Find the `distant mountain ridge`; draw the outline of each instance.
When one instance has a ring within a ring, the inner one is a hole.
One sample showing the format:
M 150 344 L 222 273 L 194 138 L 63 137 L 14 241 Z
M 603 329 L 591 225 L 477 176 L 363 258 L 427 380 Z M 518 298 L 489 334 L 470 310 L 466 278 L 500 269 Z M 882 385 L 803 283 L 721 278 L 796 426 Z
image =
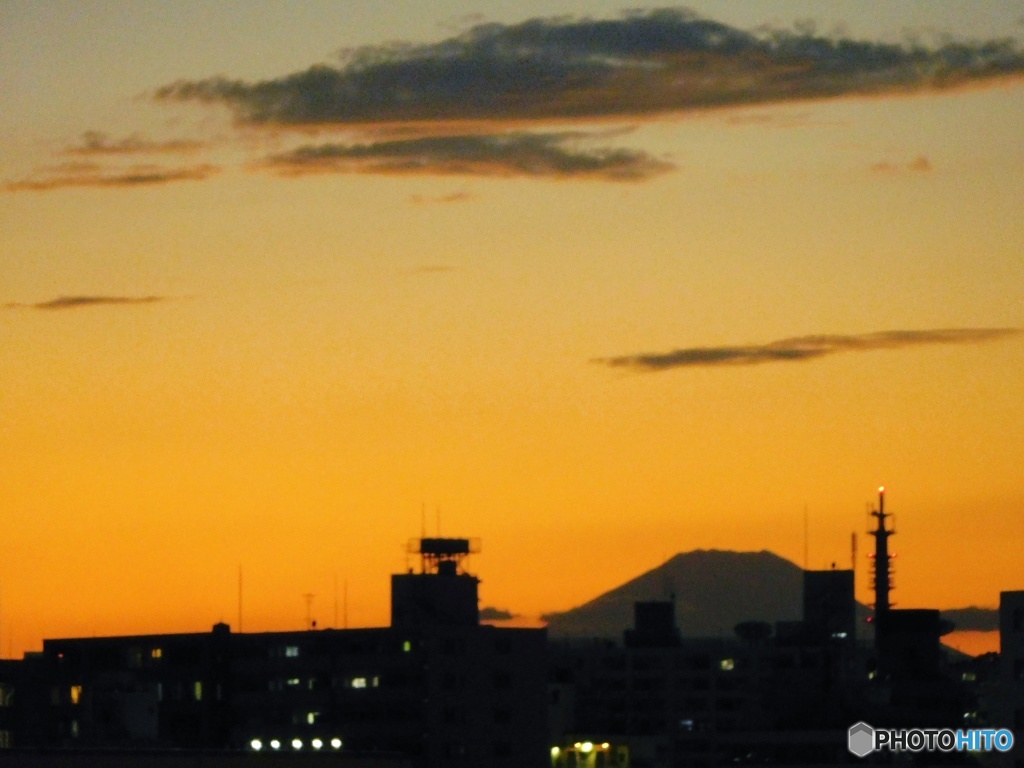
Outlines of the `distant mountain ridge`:
M 543 616 L 551 637 L 598 637 L 620 639 L 624 630 L 633 626 L 633 606 L 636 601 L 674 600 L 678 627 L 684 637 L 732 636 L 736 624 L 745 621 L 798 621 L 802 619 L 803 570 L 794 563 L 769 551 L 745 552 L 722 550 L 695 550 L 677 554 L 662 564 L 576 608 Z M 972 608 L 944 612 L 944 616 L 960 622 L 963 629 L 998 628 L 997 610 Z M 860 623 L 870 614 L 870 607 L 858 603 L 857 618 Z M 962 624 L 969 615 L 968 625 Z

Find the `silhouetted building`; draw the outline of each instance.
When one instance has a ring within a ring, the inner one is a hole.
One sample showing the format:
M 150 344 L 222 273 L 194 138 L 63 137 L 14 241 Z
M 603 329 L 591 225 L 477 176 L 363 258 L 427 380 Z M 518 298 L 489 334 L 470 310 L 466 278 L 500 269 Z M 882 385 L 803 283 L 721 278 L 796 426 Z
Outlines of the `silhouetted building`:
M 10 660 L 0 660 L 0 749 L 9 749 L 14 746 L 15 734 L 18 729 L 18 714 L 15 708 L 15 695 L 19 685 L 19 675 L 23 666 L 21 662 Z
M 672 647 L 680 645 L 680 635 L 675 619 L 675 604 L 671 601 L 647 601 L 634 603 L 634 628 L 625 631 L 624 640 L 627 647 Z
M 437 625 L 458 626 L 476 626 L 479 622 L 478 595 L 479 579 L 463 570 L 463 562 L 473 549 L 471 540 L 451 538 L 421 538 L 410 543 L 410 552 L 421 556 L 421 573 L 394 574 L 391 579 L 391 626 L 396 627 L 413 627 Z
M 790 641 L 770 638 L 771 626 L 758 621 L 738 625 L 736 638 L 681 638 L 665 603 L 641 603 L 636 605 L 636 628 L 626 631 L 622 646 L 607 640 L 552 642 L 551 702 L 552 739 L 560 755 L 577 755 L 580 748 L 590 744 L 590 754 L 604 755 L 607 766 L 627 755 L 631 768 L 651 768 L 724 765 L 739 762 L 770 762 L 784 764 L 832 764 L 853 759 L 846 750 L 845 729 L 857 719 L 856 697 L 837 685 L 835 667 L 851 667 L 855 646 L 849 642 L 809 642 L 802 622 L 796 626 Z M 567 760 L 555 765 L 581 765 Z
M 854 595 L 854 572 L 850 570 L 803 571 L 803 606 L 804 624 L 809 640 L 817 642 L 846 641 L 852 643 L 856 638 L 856 603 Z
M 548 759 L 546 708 L 546 630 L 501 628 L 478 624 L 476 578 L 460 571 L 465 539 L 423 541 L 424 549 L 442 565 L 428 564 L 423 573 L 396 577 L 393 601 L 394 626 L 383 628 L 239 634 L 220 623 L 209 633 L 45 640 L 42 655 L 33 662 L 34 685 L 48 694 L 29 715 L 39 725 L 35 733 L 14 731 L 14 745 L 82 749 L 150 749 L 237 750 L 264 753 L 312 752 L 360 755 L 390 755 L 407 758 L 416 766 L 540 766 Z
M 1018 767 L 1024 765 L 1024 590 L 1018 591 L 1004 591 L 1000 593 L 999 620 L 1000 646 L 1000 679 L 994 705 L 995 725 L 1012 729 L 1017 740 L 1011 753 L 1005 756 L 1003 765 Z

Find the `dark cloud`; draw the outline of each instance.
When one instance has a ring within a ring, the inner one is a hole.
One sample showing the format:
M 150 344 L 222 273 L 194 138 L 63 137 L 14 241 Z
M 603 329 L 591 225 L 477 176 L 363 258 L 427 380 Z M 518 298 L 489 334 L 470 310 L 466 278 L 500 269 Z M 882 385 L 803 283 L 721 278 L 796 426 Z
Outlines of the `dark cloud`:
M 137 134 L 118 140 L 112 139 L 104 133 L 96 131 L 88 131 L 82 134 L 81 143 L 65 150 L 66 154 L 81 156 L 108 155 L 159 154 L 190 153 L 201 149 L 205 146 L 202 142 L 187 140 L 170 140 L 160 142 L 146 139 Z
M 469 135 L 428 137 L 363 144 L 327 144 L 306 146 L 268 158 L 263 165 L 287 175 L 319 173 L 428 174 L 513 177 L 582 178 L 621 181 L 640 181 L 669 170 L 674 167 L 643 152 L 626 149 L 579 149 L 568 145 L 581 136 L 577 133 L 540 134 L 516 132 L 496 135 Z
M 817 335 L 791 338 L 760 345 L 720 347 L 699 347 L 679 349 L 664 353 L 652 353 L 597 359 L 592 361 L 611 367 L 621 367 L 651 372 L 683 367 L 733 365 L 751 365 L 764 363 L 804 361 L 842 352 L 867 351 L 933 344 L 970 344 L 993 340 L 1021 333 L 1021 328 L 982 328 L 978 329 L 900 330 L 857 335 Z
M 44 310 L 64 310 L 98 306 L 115 305 L 119 306 L 149 304 L 166 301 L 168 297 L 158 296 L 143 296 L 139 297 L 78 295 L 76 296 L 63 296 L 47 301 L 31 304 L 7 304 L 4 308 L 13 309 L 22 308 Z
M 483 621 L 501 621 L 514 619 L 517 616 L 508 610 L 492 607 L 484 607 L 480 609 L 480 619 Z
M 483 24 L 435 44 L 368 47 L 349 52 L 338 66 L 320 65 L 272 80 L 249 82 L 221 77 L 168 84 L 154 92 L 158 100 L 224 104 L 244 123 L 281 126 L 394 125 L 417 123 L 496 121 L 514 122 L 652 115 L 675 111 L 860 95 L 896 94 L 927 89 L 944 89 L 1024 74 L 1024 55 L 1013 39 L 931 46 L 894 44 L 817 36 L 806 26 L 794 31 L 744 31 L 679 10 L 667 9 L 607 19 L 536 19 L 513 25 Z
M 999 629 L 999 614 L 998 609 L 982 608 L 973 606 L 965 608 L 945 610 L 941 612 L 942 618 L 952 622 L 956 630 L 965 631 L 993 631 Z
M 5 183 L 4 188 L 11 192 L 34 191 L 46 191 L 73 187 L 107 188 L 150 186 L 190 180 L 204 180 L 219 172 L 219 167 L 208 164 L 175 168 L 152 166 L 138 166 L 128 169 L 104 170 L 94 164 L 78 164 L 76 168 L 66 164 L 56 168 L 41 171 L 29 178 Z

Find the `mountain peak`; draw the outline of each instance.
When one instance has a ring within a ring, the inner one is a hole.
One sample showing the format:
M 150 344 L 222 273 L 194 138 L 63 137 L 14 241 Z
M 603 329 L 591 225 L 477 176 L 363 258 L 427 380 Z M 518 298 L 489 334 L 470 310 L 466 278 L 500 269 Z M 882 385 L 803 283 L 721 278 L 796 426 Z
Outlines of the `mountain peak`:
M 675 603 L 677 621 L 682 634 L 689 637 L 731 635 L 736 624 L 750 620 L 770 622 L 800 620 L 802 613 L 802 568 L 768 550 L 744 552 L 710 549 L 678 553 L 662 564 L 574 609 L 545 616 L 552 637 L 601 637 L 620 638 L 624 629 L 632 626 L 634 602 L 669 599 Z

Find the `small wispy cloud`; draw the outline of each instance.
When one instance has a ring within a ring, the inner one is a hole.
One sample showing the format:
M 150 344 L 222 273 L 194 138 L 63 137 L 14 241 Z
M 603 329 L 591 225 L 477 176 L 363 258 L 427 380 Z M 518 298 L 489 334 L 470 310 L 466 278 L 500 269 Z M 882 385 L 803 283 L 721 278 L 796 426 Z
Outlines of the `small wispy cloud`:
M 93 164 L 67 164 L 51 169 L 44 169 L 25 179 L 6 182 L 3 188 L 10 192 L 36 192 L 70 188 L 129 188 L 169 184 L 174 182 L 204 180 L 218 173 L 221 168 L 209 164 L 172 168 L 148 165 L 116 170 L 105 169 Z
M 617 181 L 640 181 L 675 168 L 672 164 L 656 159 L 644 152 L 627 149 L 587 149 L 571 146 L 582 137 L 579 133 L 532 133 L 516 132 L 507 134 L 442 136 L 349 145 L 332 143 L 303 147 L 267 158 L 262 166 L 286 175 L 301 175 L 319 173 L 356 173 L 414 175 L 419 174 L 512 177 L 541 177 L 555 179 L 593 179 Z
M 456 192 L 437 196 L 429 196 L 417 194 L 410 196 L 409 202 L 416 205 L 448 204 L 466 202 L 473 197 L 467 192 Z
M 10 303 L 5 305 L 5 309 L 30 309 L 51 311 L 76 309 L 100 306 L 122 306 L 151 304 L 169 300 L 168 297 L 155 295 L 134 297 L 130 296 L 90 295 L 73 295 L 69 296 L 62 296 L 42 302 L 25 304 L 21 303 Z
M 159 141 L 148 139 L 138 134 L 134 134 L 122 139 L 114 139 L 100 131 L 88 131 L 82 134 L 80 142 L 66 149 L 65 154 L 77 156 L 96 156 L 154 154 L 175 154 L 196 152 L 206 146 L 203 142 L 182 139 Z
M 768 363 L 805 361 L 843 352 L 859 352 L 940 344 L 974 344 L 1008 337 L 1023 332 L 1018 328 L 962 328 L 930 330 L 896 330 L 857 335 L 814 335 L 790 338 L 759 345 L 684 348 L 662 353 L 650 353 L 604 358 L 595 358 L 592 362 L 611 367 L 627 368 L 639 371 L 654 372 L 686 367 L 729 366 L 753 365 Z
M 883 161 L 872 165 L 871 169 L 873 172 L 886 174 L 908 172 L 926 172 L 931 171 L 933 167 L 929 159 L 925 155 L 921 155 L 911 161 L 903 163 L 896 163 L 888 161 Z
M 507 621 L 518 617 L 517 615 L 508 610 L 490 606 L 480 608 L 479 617 L 481 621 Z
M 337 66 L 320 65 L 259 83 L 221 77 L 171 83 L 154 91 L 156 100 L 226 105 L 243 124 L 276 126 L 370 126 L 450 123 L 522 123 L 644 116 L 710 108 L 947 89 L 1024 75 L 1024 54 L 1013 39 L 946 43 L 932 46 L 817 36 L 812 29 L 746 31 L 678 9 L 661 9 L 608 19 L 536 18 L 515 25 L 481 24 L 453 37 L 428 45 L 397 44 L 355 49 Z

